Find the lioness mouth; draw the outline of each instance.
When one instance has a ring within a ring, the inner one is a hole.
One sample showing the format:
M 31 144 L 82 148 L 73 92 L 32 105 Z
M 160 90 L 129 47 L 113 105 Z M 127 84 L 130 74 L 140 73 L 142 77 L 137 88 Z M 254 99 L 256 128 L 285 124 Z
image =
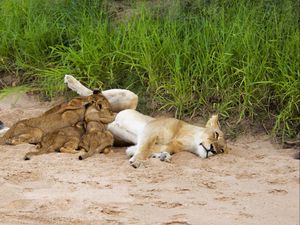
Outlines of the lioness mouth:
M 208 158 L 209 151 L 210 152 L 213 154 L 217 154 L 217 153 L 214 148 L 212 144 L 210 144 L 210 148 L 208 149 L 202 144 L 204 143 L 200 143 L 200 144 L 204 149 L 206 152 L 206 158 Z
M 1 120 L 0 122 L 0 130 L 4 128 L 5 127 L 3 122 Z

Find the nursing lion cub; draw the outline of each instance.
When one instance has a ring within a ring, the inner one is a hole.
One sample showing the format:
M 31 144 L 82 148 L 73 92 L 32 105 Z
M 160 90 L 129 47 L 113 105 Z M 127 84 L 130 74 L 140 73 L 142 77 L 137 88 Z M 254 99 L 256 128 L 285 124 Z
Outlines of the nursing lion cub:
M 86 131 L 82 138 L 80 145 L 80 147 L 86 151 L 86 153 L 79 156 L 79 160 L 85 159 L 91 156 L 96 153 L 108 153 L 110 150 L 110 148 L 113 144 L 114 139 L 112 134 L 107 130 L 107 124 L 113 122 L 116 114 L 111 111 L 111 106 L 109 102 L 104 100 L 96 104 L 92 105 L 86 109 L 84 118 L 84 122 L 86 127 Z
M 79 144 L 81 140 L 81 136 L 83 135 L 84 129 L 82 122 L 78 122 L 75 126 L 73 126 L 62 128 L 56 131 L 48 133 L 43 136 L 41 141 L 37 146 L 38 151 L 33 152 L 29 152 L 25 155 L 24 159 L 27 160 L 31 159 L 31 156 L 45 154 L 54 152 L 71 153 L 77 153 L 76 149 L 77 150 L 79 146 Z
M 96 153 L 109 153 L 113 144 L 113 135 L 106 129 L 105 125 L 95 121 L 91 121 L 87 123 L 86 132 L 83 136 L 80 145 L 80 147 L 86 151 L 87 152 L 79 156 L 79 160 L 82 160 L 87 158 L 91 156 Z
M 104 102 L 104 104 L 109 104 L 107 100 L 103 95 L 99 94 L 95 94 L 85 97 L 77 97 L 66 103 L 55 106 L 41 115 L 37 117 L 21 120 L 16 123 L 5 133 L 3 137 L 0 137 L 0 145 L 7 144 L 16 145 L 22 143 L 27 143 L 36 144 L 40 142 L 45 134 L 53 132 L 66 127 L 70 127 L 81 121 L 83 121 L 86 109 L 92 105 L 95 109 Z
M 142 162 L 143 161 L 150 157 L 158 157 L 164 161 L 169 161 L 172 154 L 183 151 L 188 151 L 193 153 L 202 158 L 206 158 L 212 155 L 220 153 L 227 153 L 229 149 L 224 138 L 224 134 L 220 129 L 217 115 L 213 115 L 208 121 L 205 127 L 199 127 L 174 118 L 165 118 L 152 120 L 146 124 L 138 138 L 137 145 L 128 148 L 126 152 L 130 157 L 131 155 L 130 164 L 135 168 L 139 167 Z
M 88 97 L 80 97 L 72 99 L 69 103 L 64 103 L 54 107 L 41 115 L 37 117 L 26 119 L 19 121 L 12 126 L 0 139 L 0 144 L 7 144 L 16 145 L 21 143 L 25 143 L 36 144 L 40 142 L 44 134 L 52 132 L 65 127 L 73 126 L 78 122 L 83 120 L 84 115 L 86 108 L 85 106 L 90 103 Z

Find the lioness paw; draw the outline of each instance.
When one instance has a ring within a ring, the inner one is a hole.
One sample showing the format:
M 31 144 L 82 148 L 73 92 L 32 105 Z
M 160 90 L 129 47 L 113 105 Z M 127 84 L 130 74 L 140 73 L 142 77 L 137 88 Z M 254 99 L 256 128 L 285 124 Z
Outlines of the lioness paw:
M 160 155 L 160 157 L 159 157 L 161 161 L 170 162 L 171 162 L 171 160 L 172 156 L 167 152 L 161 152 Z
M 158 158 L 162 161 L 167 162 L 171 162 L 172 155 L 171 157 L 170 153 L 166 152 L 160 152 L 158 153 L 153 153 L 151 157 L 154 158 Z
M 129 160 L 130 165 L 135 168 L 139 168 L 141 166 L 142 162 L 136 159 L 135 158 L 134 156 L 130 158 L 132 159 Z

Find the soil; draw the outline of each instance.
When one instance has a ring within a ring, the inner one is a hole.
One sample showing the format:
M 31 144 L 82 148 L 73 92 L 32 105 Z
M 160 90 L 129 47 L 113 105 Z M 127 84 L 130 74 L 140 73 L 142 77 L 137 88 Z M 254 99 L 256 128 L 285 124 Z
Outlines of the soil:
M 283 149 L 276 145 L 272 144 L 267 135 L 242 135 L 235 141 L 229 143 L 233 150 L 228 154 L 219 155 L 206 159 L 201 159 L 190 153 L 185 152 L 174 155 L 171 163 L 165 163 L 155 159 L 148 160 L 142 168 L 134 169 L 129 165 L 124 148 L 115 148 L 113 152 L 106 155 L 100 154 L 82 161 L 77 160 L 78 155 L 70 154 L 54 153 L 34 157 L 28 161 L 23 160 L 24 154 L 35 149 L 33 145 L 25 144 L 14 146 L 0 146 L 0 150 L 2 159 L 0 165 L 0 224 L 10 225 L 23 224 L 58 225 L 119 224 L 145 224 L 180 225 L 217 224 L 221 225 L 236 224 L 251 225 L 255 224 L 290 225 L 299 224 L 299 160 L 293 159 L 296 149 Z M 44 103 L 40 102 L 35 97 L 23 96 L 10 96 L 0 101 L 0 118 L 8 127 L 20 119 L 36 116 L 58 102 Z

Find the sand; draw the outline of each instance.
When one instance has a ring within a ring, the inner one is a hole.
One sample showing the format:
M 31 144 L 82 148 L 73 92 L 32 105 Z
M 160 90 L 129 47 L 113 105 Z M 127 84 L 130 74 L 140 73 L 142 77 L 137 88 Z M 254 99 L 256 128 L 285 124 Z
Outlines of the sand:
M 157 224 L 230 225 L 238 224 L 289 225 L 299 224 L 299 160 L 293 159 L 296 149 L 282 149 L 278 146 L 271 143 L 267 135 L 240 136 L 236 141 L 229 143 L 233 150 L 228 154 L 219 155 L 206 159 L 201 159 L 190 153 L 185 152 L 174 155 L 171 163 L 160 162 L 156 159 L 151 159 L 142 167 L 138 169 L 132 168 L 129 164 L 123 148 L 115 148 L 113 152 L 106 155 L 98 154 L 83 161 L 78 161 L 78 155 L 57 153 L 33 157 L 30 161 L 23 161 L 24 154 L 34 149 L 33 145 L 25 144 L 14 146 L 0 146 L 1 157 L 0 170 L 0 224 L 10 225 L 21 224 L 38 224 L 43 225 L 62 224 L 82 225 L 115 224 Z M 31 117 L 42 113 L 55 103 L 41 103 L 35 97 L 21 96 L 16 100 L 16 96 L 11 96 L 0 101 L 0 118 L 8 127 L 20 119 Z

